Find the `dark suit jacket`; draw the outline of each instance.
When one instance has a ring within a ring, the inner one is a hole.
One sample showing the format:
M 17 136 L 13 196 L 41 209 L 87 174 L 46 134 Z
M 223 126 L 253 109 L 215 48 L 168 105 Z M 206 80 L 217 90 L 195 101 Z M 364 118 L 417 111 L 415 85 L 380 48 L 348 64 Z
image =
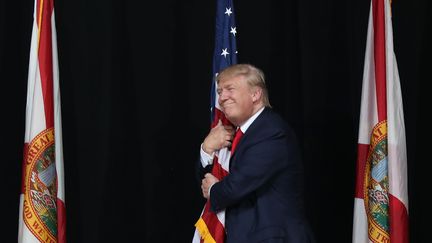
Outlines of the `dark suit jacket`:
M 269 108 L 265 108 L 262 112 L 246 131 L 231 158 L 229 175 L 219 182 L 213 185 L 210 192 L 211 209 L 216 212 L 226 208 L 226 216 L 225 227 L 227 234 L 227 243 L 281 242 L 292 243 L 304 243 L 315 242 L 304 213 L 302 165 L 298 146 L 295 135 L 282 118 Z

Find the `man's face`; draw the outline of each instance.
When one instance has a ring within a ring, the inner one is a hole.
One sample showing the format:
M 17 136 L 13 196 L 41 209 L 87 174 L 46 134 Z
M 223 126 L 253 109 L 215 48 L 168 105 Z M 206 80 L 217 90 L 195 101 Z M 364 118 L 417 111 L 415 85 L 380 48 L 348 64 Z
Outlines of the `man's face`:
M 249 86 L 242 76 L 238 76 L 236 77 L 232 77 L 220 80 L 218 84 L 218 88 L 217 91 L 219 95 L 219 99 L 218 100 L 223 112 L 229 121 L 235 125 L 238 126 L 245 122 L 247 119 L 253 115 L 254 104 L 252 88 Z

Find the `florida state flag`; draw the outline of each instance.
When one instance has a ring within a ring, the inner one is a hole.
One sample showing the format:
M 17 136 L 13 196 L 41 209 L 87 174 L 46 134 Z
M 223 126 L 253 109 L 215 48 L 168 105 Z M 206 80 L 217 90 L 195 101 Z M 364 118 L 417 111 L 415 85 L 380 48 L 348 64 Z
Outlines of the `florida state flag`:
M 407 163 L 405 132 L 402 97 L 399 76 L 393 46 L 391 11 L 389 0 L 372 0 L 370 11 L 364 67 L 358 146 L 356 190 L 355 201 L 352 243 L 409 243 L 408 228 L 408 208 Z
M 34 17 L 31 41 L 27 94 L 24 151 L 22 177 L 22 186 L 20 198 L 19 229 L 18 242 L 44 242 L 48 243 L 65 242 L 65 199 L 63 169 L 62 137 L 61 126 L 61 114 L 56 33 L 54 9 L 54 0 L 35 0 L 34 9 Z

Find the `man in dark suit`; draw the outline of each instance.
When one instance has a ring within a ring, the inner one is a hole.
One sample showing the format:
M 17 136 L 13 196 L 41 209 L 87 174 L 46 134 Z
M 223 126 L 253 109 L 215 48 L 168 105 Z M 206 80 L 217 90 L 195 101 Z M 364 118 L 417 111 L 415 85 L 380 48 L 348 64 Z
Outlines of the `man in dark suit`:
M 202 179 L 201 189 L 204 197 L 210 200 L 211 208 L 214 212 L 226 209 L 225 227 L 227 243 L 281 242 L 292 243 L 305 243 L 314 242 L 312 233 L 305 216 L 303 197 L 303 173 L 299 149 L 294 132 L 271 107 L 269 101 L 263 72 L 250 64 L 238 64 L 229 67 L 221 72 L 217 78 L 219 103 L 225 116 L 236 128 L 238 132 L 243 134 L 231 155 L 229 174 L 220 181 L 210 173 L 204 173 L 212 163 L 212 159 L 215 153 L 222 148 L 231 146 L 234 130 L 220 123 L 212 129 L 201 145 L 201 162 L 200 168 Z

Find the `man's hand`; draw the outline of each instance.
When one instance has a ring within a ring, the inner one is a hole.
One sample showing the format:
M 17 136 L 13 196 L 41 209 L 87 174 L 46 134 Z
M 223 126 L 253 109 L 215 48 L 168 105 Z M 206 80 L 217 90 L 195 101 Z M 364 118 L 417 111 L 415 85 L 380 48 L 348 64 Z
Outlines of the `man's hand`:
M 234 128 L 231 126 L 224 126 L 220 120 L 219 120 L 218 124 L 214 127 L 212 128 L 210 132 L 205 139 L 202 147 L 204 151 L 208 154 L 211 154 L 216 151 L 221 149 L 222 148 L 227 147 L 231 145 L 234 134 Z
M 206 173 L 204 178 L 202 179 L 202 183 L 201 187 L 203 195 L 204 198 L 209 199 L 210 195 L 209 194 L 209 190 L 212 185 L 220 181 L 214 176 L 210 173 Z

